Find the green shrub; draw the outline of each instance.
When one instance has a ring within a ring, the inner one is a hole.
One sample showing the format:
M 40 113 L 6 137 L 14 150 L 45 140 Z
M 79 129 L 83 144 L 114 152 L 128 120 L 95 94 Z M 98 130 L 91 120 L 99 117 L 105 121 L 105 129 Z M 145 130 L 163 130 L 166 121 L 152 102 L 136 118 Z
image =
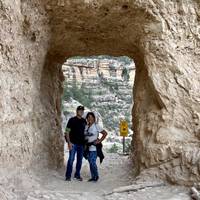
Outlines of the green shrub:
M 119 147 L 114 143 L 110 149 L 108 149 L 108 153 L 117 153 L 119 149 Z

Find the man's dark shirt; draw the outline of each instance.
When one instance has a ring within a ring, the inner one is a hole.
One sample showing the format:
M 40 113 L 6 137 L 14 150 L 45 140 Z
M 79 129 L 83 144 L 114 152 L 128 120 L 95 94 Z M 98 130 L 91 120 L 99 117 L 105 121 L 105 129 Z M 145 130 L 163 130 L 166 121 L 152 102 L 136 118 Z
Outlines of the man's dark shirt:
M 81 119 L 76 116 L 71 118 L 70 118 L 67 125 L 66 130 L 69 131 L 70 142 L 73 144 L 76 144 L 83 145 L 85 140 L 84 137 L 84 133 L 86 124 L 86 120 L 83 118 L 81 118 Z

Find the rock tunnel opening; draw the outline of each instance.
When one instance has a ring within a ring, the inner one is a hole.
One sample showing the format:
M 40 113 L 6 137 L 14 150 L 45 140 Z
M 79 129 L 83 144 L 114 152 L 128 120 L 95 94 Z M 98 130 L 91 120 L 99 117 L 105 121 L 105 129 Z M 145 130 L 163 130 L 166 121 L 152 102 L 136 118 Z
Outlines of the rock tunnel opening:
M 62 105 L 62 126 L 63 134 L 67 123 L 70 118 L 76 116 L 76 108 L 79 104 L 85 106 L 84 119 L 86 116 L 87 112 L 91 111 L 95 113 L 97 123 L 109 133 L 104 143 L 104 148 L 106 152 L 123 153 L 123 145 L 122 137 L 120 137 L 119 125 L 121 120 L 125 120 L 128 124 L 128 134 L 126 138 L 124 153 L 130 154 L 132 148 L 131 144 L 133 132 L 132 129 L 132 115 L 131 111 L 133 106 L 133 94 L 132 94 L 135 75 L 135 64 L 133 60 L 126 56 L 114 57 L 106 55 L 99 56 L 94 56 L 84 57 L 78 56 L 67 59 L 65 63 L 62 65 L 62 69 L 65 79 L 63 83 Z M 65 147 L 65 158 L 68 153 L 66 144 Z
M 125 55 L 133 59 L 136 66 L 136 72 L 133 96 L 135 102 L 132 114 L 134 120 L 133 125 L 134 133 L 133 152 L 134 156 L 136 173 L 140 172 L 140 168 L 145 168 L 150 161 L 143 161 L 142 156 L 137 152 L 143 152 L 144 144 L 141 139 L 145 136 L 146 129 L 141 131 L 141 127 L 146 126 L 146 113 L 150 112 L 159 113 L 164 106 L 163 100 L 161 98 L 155 87 L 154 82 L 150 77 L 152 72 L 147 69 L 152 65 L 147 54 L 151 38 L 157 34 L 153 32 L 161 27 L 160 23 L 156 22 L 156 18 L 144 9 L 130 3 L 126 3 L 119 1 L 112 3 L 108 1 L 106 2 L 71 2 L 70 0 L 70 5 L 63 3 L 54 4 L 49 2 L 45 7 L 49 18 L 50 34 L 48 50 L 45 59 L 45 63 L 41 72 L 40 87 L 40 97 L 42 105 L 43 115 L 47 122 L 44 127 L 41 125 L 43 136 L 42 135 L 41 146 L 36 154 L 41 155 L 45 152 L 48 159 L 46 159 L 48 166 L 62 166 L 63 162 L 63 141 L 61 137 L 61 122 L 60 118 L 61 114 L 61 95 L 63 91 L 62 84 L 64 77 L 62 71 L 62 66 L 66 59 L 77 55 L 81 56 L 100 55 L 120 56 Z M 155 27 L 150 25 L 156 23 Z
M 45 117 L 50 124 L 46 123 L 46 135 L 47 141 L 45 141 L 45 145 L 43 145 L 43 149 L 39 150 L 43 152 L 38 153 L 40 154 L 47 153 L 48 161 L 47 165 L 59 168 L 63 166 L 64 150 L 64 142 L 62 132 L 62 122 L 61 118 L 62 112 L 62 107 L 61 103 L 62 101 L 63 87 L 63 83 L 65 79 L 63 72 L 63 66 L 66 60 L 66 57 L 63 57 L 60 63 L 60 59 L 58 55 L 53 55 L 49 54 L 47 58 L 42 72 L 41 87 L 41 99 L 46 111 L 46 115 Z M 137 102 L 132 109 L 132 114 L 131 114 L 133 118 L 130 124 L 132 125 L 133 131 L 137 131 L 136 127 L 138 126 L 137 115 L 145 115 L 150 105 L 152 110 L 159 110 L 163 107 L 160 101 L 159 103 L 159 98 L 156 97 L 152 86 L 150 81 L 148 75 L 146 68 L 141 65 L 142 61 L 136 59 L 135 63 L 134 80 L 134 85 L 132 82 L 131 91 L 131 96 L 133 96 L 133 102 L 136 97 L 132 95 L 137 92 L 138 92 L 139 96 L 137 97 L 143 105 L 138 107 Z M 131 154 L 134 155 L 135 169 L 135 174 L 138 174 L 139 170 L 140 156 L 137 151 L 143 150 L 139 143 L 140 139 L 136 138 L 140 135 L 133 134 L 132 146 L 132 150 Z M 112 57 L 117 57 L 122 55 L 115 52 Z M 135 112 L 136 109 L 141 109 L 140 113 Z M 85 57 L 88 54 L 82 54 L 81 56 Z M 145 163 L 143 168 L 146 168 Z M 140 56 L 142 57 L 142 53 Z M 139 64 L 139 68 L 137 64 Z M 141 92 L 136 91 L 138 90 Z
M 61 109 L 60 111 L 61 93 L 63 92 L 62 83 L 64 79 L 62 72 L 62 66 L 66 59 L 77 55 L 81 56 L 100 55 L 120 56 L 125 55 L 133 59 L 136 66 L 136 76 L 134 90 L 134 99 L 140 99 L 141 106 L 136 103 L 132 113 L 136 121 L 134 127 L 134 132 L 138 132 L 138 115 L 142 115 L 148 111 L 148 105 L 154 104 L 156 109 L 160 109 L 163 105 L 162 101 L 155 91 L 153 82 L 150 83 L 145 57 L 145 41 L 149 37 L 140 37 L 144 35 L 141 24 L 148 24 L 149 20 L 153 20 L 149 13 L 145 13 L 143 9 L 142 10 L 134 8 L 134 12 L 129 12 L 133 8 L 131 5 L 126 6 L 121 2 L 117 2 L 114 6 L 108 2 L 104 4 L 98 4 L 94 6 L 89 4 L 85 4 L 81 7 L 82 4 L 74 3 L 74 7 L 68 9 L 68 7 L 58 5 L 58 7 L 54 5 L 55 10 L 53 12 L 48 6 L 48 13 L 50 14 L 51 35 L 49 49 L 46 56 L 45 63 L 43 68 L 40 86 L 41 99 L 49 123 L 51 123 L 48 130 L 44 130 L 46 133 L 50 131 L 48 140 L 52 140 L 46 144 L 52 144 L 44 150 L 49 154 L 48 165 L 60 166 L 63 159 L 63 149 L 59 149 L 64 145 L 59 145 L 61 139 L 55 133 L 59 133 L 61 124 L 60 119 Z M 52 17 L 52 15 L 56 10 L 59 14 Z M 142 150 L 136 149 L 133 151 L 138 155 L 136 152 Z M 135 111 L 141 108 L 143 111 L 139 112 Z M 139 159 L 140 158 L 134 155 L 134 159 Z M 138 170 L 139 172 L 139 165 L 140 161 L 138 160 Z M 64 21 L 59 20 L 61 16 Z M 51 108 L 51 115 L 48 109 Z M 91 12 L 86 12 L 89 8 Z M 141 139 L 135 139 L 135 141 L 139 141 Z M 109 14 L 104 15 L 105 11 Z M 141 97 L 145 95 L 145 99 Z M 138 137 L 137 133 L 134 137 Z M 79 13 L 77 12 L 77 5 Z M 104 17 L 102 19 L 102 13 Z

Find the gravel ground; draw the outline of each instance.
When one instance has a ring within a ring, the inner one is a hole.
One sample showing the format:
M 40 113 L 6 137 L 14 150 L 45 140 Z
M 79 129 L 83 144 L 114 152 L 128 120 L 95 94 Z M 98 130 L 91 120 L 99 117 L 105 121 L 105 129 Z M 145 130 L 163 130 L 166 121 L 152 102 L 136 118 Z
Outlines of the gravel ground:
M 88 163 L 84 159 L 82 170 L 83 182 L 79 182 L 75 180 L 69 182 L 65 182 L 64 179 L 65 167 L 59 171 L 43 170 L 35 172 L 24 172 L 24 170 L 12 173 L 7 169 L 0 169 L 0 200 L 91 200 L 121 200 L 123 199 L 130 200 L 189 200 L 190 198 L 188 194 L 188 188 L 173 186 L 167 184 L 163 185 L 162 181 L 152 180 L 147 177 L 145 182 L 144 176 L 141 180 L 133 181 L 132 171 L 133 167 L 128 157 L 116 154 L 110 154 L 106 153 L 106 157 L 103 164 L 99 165 L 100 180 L 96 183 L 88 183 L 87 181 L 90 177 Z M 133 187 L 137 188 L 141 186 L 152 185 L 157 184 L 157 183 L 162 185 L 155 187 L 148 187 L 137 191 L 133 191 L 118 193 L 118 188 L 125 186 L 133 185 Z

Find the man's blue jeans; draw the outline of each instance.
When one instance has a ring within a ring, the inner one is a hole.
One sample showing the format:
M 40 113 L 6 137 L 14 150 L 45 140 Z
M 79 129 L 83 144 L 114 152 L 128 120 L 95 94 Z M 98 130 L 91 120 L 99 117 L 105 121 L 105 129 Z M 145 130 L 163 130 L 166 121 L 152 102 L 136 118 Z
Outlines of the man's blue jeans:
M 82 165 L 83 155 L 84 150 L 84 146 L 82 145 L 73 144 L 72 149 L 69 153 L 69 157 L 68 161 L 67 166 L 65 177 L 67 178 L 71 178 L 71 176 L 73 169 L 73 163 L 75 159 L 75 155 L 77 154 L 77 160 L 76 167 L 76 171 L 74 176 L 76 177 L 80 177 L 80 173 Z
M 90 166 L 91 177 L 94 179 L 98 177 L 98 175 L 99 177 L 98 170 L 96 162 L 97 158 L 97 151 L 89 151 L 89 155 L 88 159 Z

